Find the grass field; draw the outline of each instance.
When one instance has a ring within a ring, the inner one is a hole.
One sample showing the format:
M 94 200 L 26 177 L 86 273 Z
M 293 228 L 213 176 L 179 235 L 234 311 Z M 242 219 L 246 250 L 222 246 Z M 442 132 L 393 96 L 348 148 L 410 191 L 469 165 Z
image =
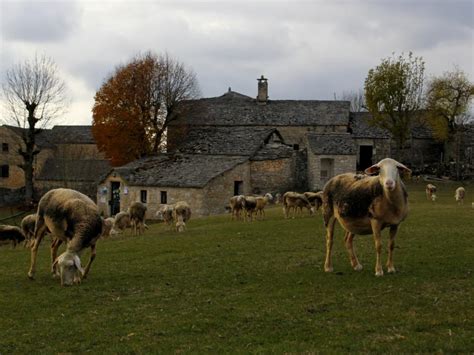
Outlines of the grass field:
M 284 220 L 279 206 L 268 210 L 266 220 L 251 223 L 231 222 L 229 215 L 190 220 L 187 232 L 180 234 L 168 231 L 160 224 L 152 224 L 144 236 L 132 237 L 128 235 L 100 241 L 90 277 L 79 286 L 64 288 L 49 273 L 48 242 L 41 245 L 36 281 L 28 281 L 29 252 L 21 247 L 14 250 L 7 246 L 0 247 L 0 354 L 25 353 L 174 353 L 182 352 L 201 353 L 345 353 L 349 352 L 392 353 L 474 353 L 474 315 L 473 294 L 474 228 L 473 189 L 469 186 L 466 204 L 458 207 L 454 201 L 454 186 L 440 185 L 436 203 L 427 202 L 421 184 L 409 186 L 411 212 L 399 231 L 395 253 L 396 272 L 377 279 L 374 275 L 375 255 L 372 238 L 368 236 L 357 237 L 355 243 L 359 258 L 365 268 L 360 272 L 352 271 L 342 240 L 342 230 L 337 228 L 334 249 L 334 274 L 323 273 L 325 242 L 321 215 Z M 82 258 L 84 264 L 88 257 L 88 250 Z M 384 231 L 384 247 L 388 243 Z

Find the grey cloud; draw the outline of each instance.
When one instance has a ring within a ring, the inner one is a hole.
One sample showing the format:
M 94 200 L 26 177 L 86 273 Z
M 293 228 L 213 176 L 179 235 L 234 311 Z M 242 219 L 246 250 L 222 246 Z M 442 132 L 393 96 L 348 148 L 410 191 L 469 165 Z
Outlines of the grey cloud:
M 75 1 L 33 1 L 29 0 L 16 2 L 10 1 L 1 1 L 2 22 L 1 20 L 2 37 L 7 40 L 12 40 L 30 42 L 41 42 L 60 41 L 70 36 L 77 28 L 80 21 L 81 9 Z

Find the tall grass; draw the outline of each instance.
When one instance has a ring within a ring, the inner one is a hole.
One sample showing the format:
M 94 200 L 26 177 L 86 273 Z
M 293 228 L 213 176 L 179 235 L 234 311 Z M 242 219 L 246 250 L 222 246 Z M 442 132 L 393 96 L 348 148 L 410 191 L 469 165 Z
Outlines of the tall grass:
M 467 203 L 463 206 L 455 205 L 453 185 L 440 186 L 436 203 L 427 201 L 421 184 L 409 186 L 411 212 L 399 231 L 395 253 L 397 274 L 374 277 L 375 255 L 372 237 L 356 236 L 355 246 L 364 269 L 360 272 L 352 271 L 342 240 L 342 230 L 337 228 L 333 259 L 334 273 L 323 273 L 325 245 L 321 215 L 284 220 L 280 206 L 269 209 L 265 220 L 251 223 L 231 222 L 228 215 L 191 220 L 185 233 L 179 234 L 160 224 L 151 225 L 145 235 L 138 237 L 127 235 L 100 241 L 90 277 L 79 286 L 63 288 L 49 274 L 49 249 L 46 240 L 41 247 L 36 281 L 28 281 L 29 252 L 21 247 L 14 250 L 7 246 L 0 248 L 0 353 L 80 353 L 90 351 L 96 353 L 168 353 L 185 352 L 202 353 L 311 352 L 332 353 L 355 352 L 399 353 L 426 352 L 470 353 L 474 351 L 473 263 L 474 211 L 471 207 L 472 193 L 468 190 Z M 82 258 L 84 264 L 89 256 L 86 251 Z

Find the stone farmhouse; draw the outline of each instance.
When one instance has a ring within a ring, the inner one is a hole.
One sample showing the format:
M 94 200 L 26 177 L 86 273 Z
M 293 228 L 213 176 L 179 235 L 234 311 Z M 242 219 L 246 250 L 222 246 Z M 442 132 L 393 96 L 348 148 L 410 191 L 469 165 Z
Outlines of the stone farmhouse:
M 369 113 L 350 113 L 348 101 L 288 100 L 270 100 L 268 96 L 268 80 L 262 76 L 258 81 L 256 99 L 230 90 L 221 96 L 186 102 L 191 107 L 197 107 L 173 122 L 167 130 L 168 152 L 159 156 L 144 158 L 113 170 L 99 183 L 97 199 L 103 215 L 112 215 L 127 208 L 132 201 L 142 201 L 148 205 L 147 218 L 155 218 L 156 211 L 162 204 L 172 204 L 180 200 L 189 201 L 196 215 L 205 215 L 223 212 L 231 196 L 238 194 L 258 194 L 282 192 L 293 190 L 305 191 L 322 189 L 328 179 L 339 173 L 362 170 L 383 158 L 391 155 L 392 149 L 390 135 L 385 131 L 368 125 Z M 432 138 L 429 129 L 418 127 L 413 130 L 411 139 L 408 144 L 407 163 L 422 164 L 440 160 L 441 147 Z
M 109 162 L 105 158 L 103 154 L 99 152 L 91 134 L 91 126 L 55 126 L 51 129 L 41 130 L 36 139 L 36 145 L 40 152 L 36 157 L 34 163 L 35 185 L 35 192 L 38 197 L 50 189 L 64 187 L 75 189 L 82 192 L 95 199 L 97 190 L 97 181 L 111 169 Z M 22 158 L 18 152 L 20 147 L 23 146 L 22 136 L 26 131 L 21 128 L 2 124 L 0 128 L 0 140 L 2 147 L 0 154 L 0 165 L 1 169 L 0 182 L 0 189 L 2 193 L 0 204 L 7 204 L 20 201 L 22 197 L 22 189 L 26 183 L 23 170 L 18 166 L 22 164 Z

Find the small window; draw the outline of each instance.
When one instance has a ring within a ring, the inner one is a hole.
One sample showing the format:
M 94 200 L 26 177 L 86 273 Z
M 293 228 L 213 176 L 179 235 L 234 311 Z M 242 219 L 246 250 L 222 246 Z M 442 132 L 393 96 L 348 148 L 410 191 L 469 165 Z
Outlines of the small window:
M 9 176 L 9 166 L 7 165 L 2 165 L 1 168 L 1 177 L 4 178 L 8 178 Z
M 8 143 L 2 143 L 2 150 L 3 152 L 7 152 L 9 151 L 9 147 Z
M 299 144 L 293 144 L 293 150 L 298 151 L 299 149 Z
M 160 198 L 161 204 L 167 204 L 167 191 L 161 191 L 160 194 Z
M 147 190 L 141 190 L 140 193 L 140 201 L 143 203 L 147 203 Z

